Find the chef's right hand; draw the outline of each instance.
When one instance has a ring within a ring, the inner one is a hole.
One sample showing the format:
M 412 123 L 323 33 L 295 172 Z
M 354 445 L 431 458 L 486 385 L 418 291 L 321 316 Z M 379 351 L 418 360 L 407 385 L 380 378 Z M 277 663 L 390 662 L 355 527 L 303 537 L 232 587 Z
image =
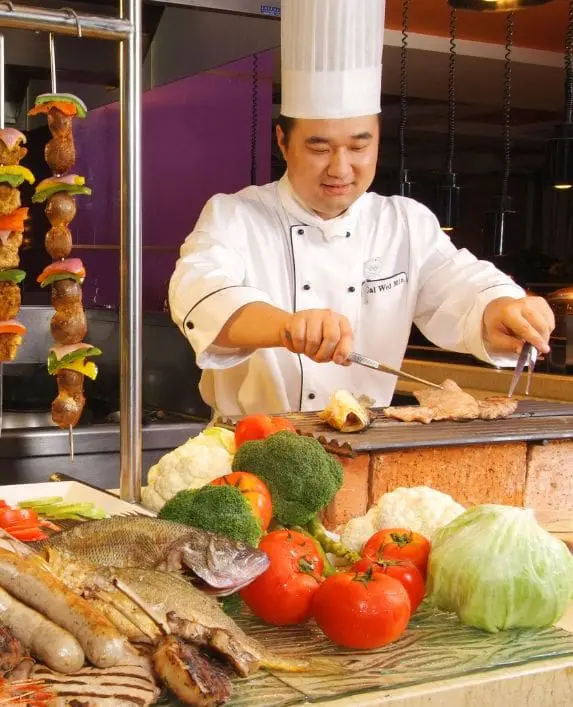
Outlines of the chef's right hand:
M 333 361 L 341 365 L 348 365 L 347 360 L 353 346 L 353 331 L 347 318 L 330 310 L 324 309 L 305 310 L 292 314 L 281 328 L 280 335 L 284 346 L 293 353 L 305 355 L 315 361 L 320 363 Z

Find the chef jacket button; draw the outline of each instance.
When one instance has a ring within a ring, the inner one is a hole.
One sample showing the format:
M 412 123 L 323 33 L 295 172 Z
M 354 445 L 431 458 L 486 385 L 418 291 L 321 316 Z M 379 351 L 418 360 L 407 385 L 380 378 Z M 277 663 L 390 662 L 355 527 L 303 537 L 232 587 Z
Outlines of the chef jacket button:
M 307 291 L 311 289 L 310 283 L 309 285 L 308 283 L 303 286 L 303 290 Z
M 187 329 L 191 330 L 194 329 L 194 325 L 193 322 L 189 321 L 186 324 Z
M 353 293 L 355 292 L 356 288 L 354 286 L 350 286 L 349 288 L 348 286 L 348 292 Z
M 300 235 L 304 235 L 304 230 L 303 228 L 299 228 L 297 231 L 297 234 Z
M 314 392 L 313 394 L 312 392 L 308 394 L 308 398 L 311 400 L 314 400 L 316 396 Z
M 350 238 L 351 237 L 351 233 L 350 232 L 346 232 L 346 238 Z

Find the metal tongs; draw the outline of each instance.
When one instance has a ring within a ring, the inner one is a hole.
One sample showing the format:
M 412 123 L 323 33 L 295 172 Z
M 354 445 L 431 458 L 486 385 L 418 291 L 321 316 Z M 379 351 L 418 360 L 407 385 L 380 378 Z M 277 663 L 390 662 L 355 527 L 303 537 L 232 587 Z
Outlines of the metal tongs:
M 526 366 L 528 370 L 525 395 L 529 395 L 532 375 L 537 359 L 538 351 L 529 343 L 524 343 L 519 357 L 516 366 L 511 382 L 508 394 L 508 397 L 512 397 L 515 391 L 518 382 Z
M 397 376 L 399 378 L 414 381 L 427 386 L 439 389 L 442 389 L 442 386 L 433 382 L 423 379 L 383 364 L 354 352 L 349 355 L 348 360 L 359 365 L 386 373 Z

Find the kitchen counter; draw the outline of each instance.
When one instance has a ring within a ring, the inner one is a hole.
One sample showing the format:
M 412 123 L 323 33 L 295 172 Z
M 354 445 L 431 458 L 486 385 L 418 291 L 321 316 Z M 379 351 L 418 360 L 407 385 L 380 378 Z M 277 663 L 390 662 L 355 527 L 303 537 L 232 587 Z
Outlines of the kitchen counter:
M 573 692 L 573 655 L 564 657 L 533 661 L 526 664 L 500 668 L 455 678 L 441 680 L 393 690 L 380 690 L 334 699 L 315 699 L 312 703 L 335 707 L 550 707 L 571 707 L 571 696 Z M 540 513 L 536 514 L 540 523 L 548 530 L 566 541 L 573 542 L 573 515 L 550 512 Z M 557 626 L 573 634 L 573 601 L 569 609 Z M 288 703 L 304 705 L 305 701 Z

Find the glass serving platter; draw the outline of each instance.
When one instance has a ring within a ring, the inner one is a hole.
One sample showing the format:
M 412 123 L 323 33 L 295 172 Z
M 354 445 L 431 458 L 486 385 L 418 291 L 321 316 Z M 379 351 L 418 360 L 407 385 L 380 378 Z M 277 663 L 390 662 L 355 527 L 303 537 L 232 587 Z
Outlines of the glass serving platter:
M 455 615 L 436 612 L 423 605 L 412 619 L 407 630 L 397 642 L 378 650 L 357 652 L 338 648 L 325 637 L 315 624 L 278 628 L 265 625 L 245 610 L 237 621 L 246 632 L 274 650 L 284 654 L 329 658 L 340 664 L 340 670 L 333 674 L 269 672 L 263 669 L 248 678 L 234 680 L 234 694 L 228 705 L 232 707 L 286 707 L 342 698 L 380 691 L 388 692 L 397 689 L 550 658 L 573 656 L 573 634 L 558 628 L 517 630 L 491 634 L 462 625 Z M 180 707 L 181 703 L 166 694 L 156 703 L 164 707 Z

